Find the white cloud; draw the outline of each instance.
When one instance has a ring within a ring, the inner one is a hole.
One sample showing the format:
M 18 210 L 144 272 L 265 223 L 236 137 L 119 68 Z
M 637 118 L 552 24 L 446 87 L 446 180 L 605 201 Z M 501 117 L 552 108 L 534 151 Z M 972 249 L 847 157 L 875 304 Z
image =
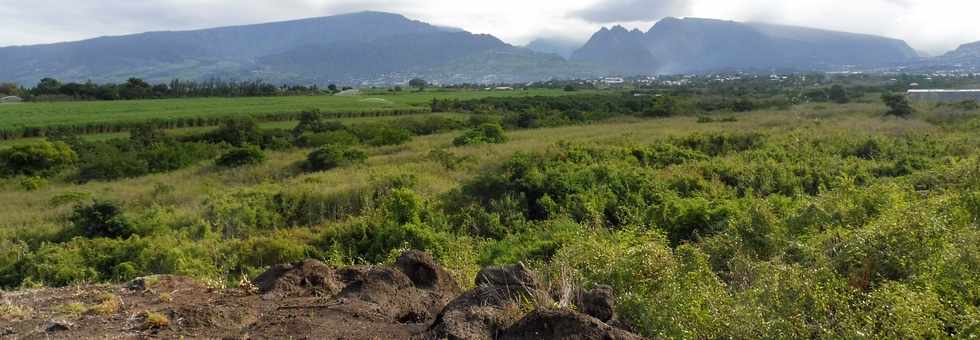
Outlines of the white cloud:
M 665 15 L 682 15 L 725 19 L 761 21 L 883 35 L 907 40 L 913 47 L 935 53 L 942 53 L 962 43 L 980 40 L 980 22 L 973 17 L 980 11 L 980 1 L 971 0 L 642 0 L 349 0 L 79 0 L 67 3 L 63 0 L 0 0 L 0 17 L 4 25 L 0 32 L 0 45 L 45 43 L 156 30 L 177 30 L 282 20 L 335 14 L 363 10 L 378 10 L 402 13 L 411 18 L 442 25 L 460 27 L 476 33 L 492 34 L 512 43 L 522 44 L 540 36 L 571 38 L 580 41 L 587 39 L 602 24 L 624 23 L 628 27 L 646 29 L 658 18 Z

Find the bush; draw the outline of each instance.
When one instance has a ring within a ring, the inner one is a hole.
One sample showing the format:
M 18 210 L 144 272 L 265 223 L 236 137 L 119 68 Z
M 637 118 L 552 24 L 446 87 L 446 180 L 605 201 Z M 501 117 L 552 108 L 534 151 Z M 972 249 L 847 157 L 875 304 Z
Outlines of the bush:
M 202 135 L 190 136 L 185 140 L 194 141 L 202 141 L 210 143 L 226 143 L 237 147 L 241 147 L 247 145 L 262 145 L 263 139 L 263 135 L 255 121 L 250 120 L 227 120 L 220 128 Z
M 82 236 L 92 238 L 98 237 L 117 238 L 126 238 L 134 233 L 133 228 L 129 220 L 123 215 L 122 208 L 117 204 L 113 202 L 103 201 L 95 201 L 91 205 L 85 206 L 77 206 L 69 219 L 74 227 L 75 232 Z
M 216 160 L 216 164 L 219 166 L 232 168 L 260 164 L 266 160 L 266 156 L 261 149 L 255 146 L 245 146 L 245 147 L 234 149 L 226 153 Z
M 359 138 L 350 132 L 345 130 L 335 130 L 326 132 L 311 134 L 305 134 L 296 139 L 296 145 L 302 147 L 319 147 L 327 145 L 345 145 L 352 146 L 360 143 Z
M 78 159 L 77 154 L 66 144 L 62 142 L 53 142 L 43 141 L 36 144 L 15 146 L 5 150 L 0 150 L 0 169 L 3 175 L 10 176 L 22 175 L 33 176 L 50 176 L 75 164 Z
M 365 161 L 367 158 L 367 154 L 360 150 L 340 145 L 328 145 L 310 153 L 307 158 L 305 168 L 310 171 L 323 171 L 346 165 Z
M 507 140 L 502 127 L 498 124 L 489 124 L 483 124 L 476 128 L 466 132 L 461 136 L 454 139 L 453 144 L 457 146 L 487 144 L 496 144 L 505 143 Z
M 889 94 L 887 93 L 882 95 L 882 100 L 889 109 L 886 113 L 886 115 L 901 117 L 909 117 L 914 111 L 907 97 L 901 94 Z
M 140 176 L 149 173 L 149 166 L 146 161 L 132 154 L 121 150 L 113 144 L 103 142 L 101 143 L 94 143 L 86 147 L 82 154 L 77 177 L 78 181 L 107 180 L 112 180 Z
M 399 145 L 411 140 L 411 132 L 404 128 L 393 126 L 389 124 L 379 123 L 373 123 L 371 124 L 360 124 L 352 127 L 353 133 L 365 144 L 373 146 L 378 146 Z

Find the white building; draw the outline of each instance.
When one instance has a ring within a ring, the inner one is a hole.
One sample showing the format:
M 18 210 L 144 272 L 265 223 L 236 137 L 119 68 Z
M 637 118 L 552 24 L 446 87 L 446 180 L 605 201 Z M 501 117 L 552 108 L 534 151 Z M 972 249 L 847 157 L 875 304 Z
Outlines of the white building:
M 18 103 L 23 101 L 23 99 L 19 97 L 15 96 L 8 96 L 0 98 L 0 103 Z

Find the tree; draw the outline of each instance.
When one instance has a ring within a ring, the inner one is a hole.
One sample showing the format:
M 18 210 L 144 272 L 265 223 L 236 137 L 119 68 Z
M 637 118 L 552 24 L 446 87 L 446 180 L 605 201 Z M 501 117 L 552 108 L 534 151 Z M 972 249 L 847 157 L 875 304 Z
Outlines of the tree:
M 840 85 L 834 85 L 829 89 L 828 96 L 829 100 L 839 104 L 843 104 L 849 102 L 849 99 L 846 91 L 844 87 Z
M 328 85 L 328 89 L 331 93 L 335 93 L 339 92 L 339 91 L 336 85 L 334 84 L 330 84 Z
M 120 95 L 125 99 L 134 99 L 147 98 L 152 89 L 152 86 L 143 80 L 138 78 L 129 78 L 127 83 L 123 85 Z
M 62 86 L 61 82 L 53 78 L 42 78 L 33 91 L 35 95 L 54 95 L 59 94 Z
M 132 225 L 123 213 L 122 208 L 116 202 L 102 201 L 95 201 L 91 205 L 85 206 L 76 206 L 73 212 L 69 219 L 74 227 L 76 232 L 85 237 L 92 238 L 102 237 L 111 238 L 124 238 L 128 237 L 134 233 L 134 229 Z
M 909 117 L 914 111 L 906 95 L 886 93 L 882 95 L 882 99 L 887 107 L 888 105 L 889 111 L 885 114 L 900 117 Z
M 423 79 L 419 78 L 415 78 L 410 80 L 408 84 L 409 86 L 414 88 L 418 88 L 419 91 L 422 91 L 429 84 Z
M 10 83 L 0 83 L 0 96 L 9 95 L 19 95 L 20 93 L 20 89 L 16 84 Z

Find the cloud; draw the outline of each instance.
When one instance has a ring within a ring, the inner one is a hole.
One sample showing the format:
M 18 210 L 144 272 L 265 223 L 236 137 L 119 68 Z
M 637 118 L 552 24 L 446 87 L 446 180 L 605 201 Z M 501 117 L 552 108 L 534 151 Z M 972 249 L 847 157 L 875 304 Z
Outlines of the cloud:
M 602 0 L 589 7 L 572 12 L 572 16 L 594 23 L 637 22 L 643 21 L 648 22 L 655 21 L 668 16 L 683 16 L 689 14 L 691 7 L 691 1 L 687 0 Z

